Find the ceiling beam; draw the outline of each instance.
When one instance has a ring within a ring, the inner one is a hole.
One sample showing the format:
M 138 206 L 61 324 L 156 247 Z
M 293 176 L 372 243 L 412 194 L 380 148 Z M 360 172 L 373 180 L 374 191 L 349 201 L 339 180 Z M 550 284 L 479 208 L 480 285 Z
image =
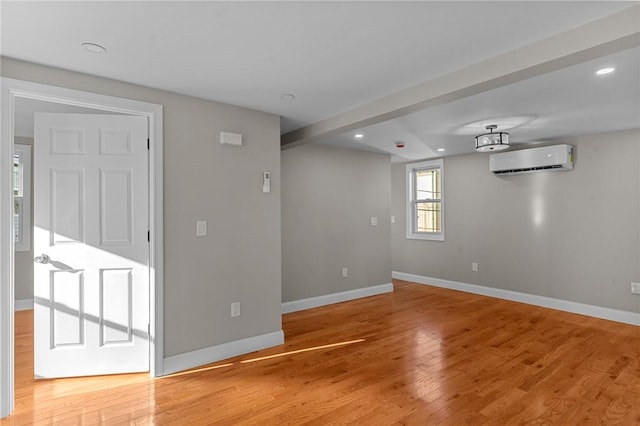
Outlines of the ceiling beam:
M 335 116 L 284 134 L 281 138 L 281 149 L 287 149 L 323 138 L 331 137 L 432 107 L 454 101 L 521 81 L 635 47 L 640 46 L 640 5 L 635 5 L 620 12 L 580 26 L 472 65 L 434 79 L 391 94 Z

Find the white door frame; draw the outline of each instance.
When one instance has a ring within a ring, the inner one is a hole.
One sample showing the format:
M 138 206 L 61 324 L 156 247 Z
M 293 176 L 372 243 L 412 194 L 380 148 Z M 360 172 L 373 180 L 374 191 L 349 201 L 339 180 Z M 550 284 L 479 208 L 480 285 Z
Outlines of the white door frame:
M 149 223 L 151 239 L 149 256 L 150 290 L 150 374 L 154 377 L 163 375 L 163 109 L 161 105 L 47 85 L 2 77 L 1 99 L 0 186 L 0 418 L 6 417 L 13 411 L 14 399 L 14 268 L 12 166 L 14 136 L 14 122 L 15 100 L 21 98 L 43 101 L 101 110 L 111 112 L 147 117 L 149 125 L 150 152 L 149 165 Z

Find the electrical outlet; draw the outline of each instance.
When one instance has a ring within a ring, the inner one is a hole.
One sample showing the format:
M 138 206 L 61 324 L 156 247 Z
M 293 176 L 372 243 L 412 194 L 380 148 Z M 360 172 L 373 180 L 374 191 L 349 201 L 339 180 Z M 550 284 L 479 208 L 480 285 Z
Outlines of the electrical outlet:
M 196 236 L 206 236 L 207 234 L 207 221 L 205 220 L 197 220 L 196 223 Z
M 631 293 L 636 294 L 640 294 L 640 283 L 631 282 L 630 284 L 631 286 Z
M 472 271 L 474 272 L 478 272 L 478 263 L 474 262 L 472 264 Z
M 240 315 L 240 302 L 235 302 L 231 303 L 231 317 L 239 317 Z
M 348 277 L 348 269 L 347 267 L 343 267 L 342 270 L 342 277 L 344 278 Z

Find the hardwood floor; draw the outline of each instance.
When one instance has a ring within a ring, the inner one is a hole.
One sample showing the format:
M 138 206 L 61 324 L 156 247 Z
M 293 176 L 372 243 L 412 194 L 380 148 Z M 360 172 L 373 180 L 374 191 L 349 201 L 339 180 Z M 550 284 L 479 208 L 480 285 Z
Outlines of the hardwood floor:
M 16 409 L 13 415 L 1 421 L 0 425 L 98 424 L 121 425 L 302 425 L 352 424 L 363 425 L 487 425 L 532 424 L 539 425 L 640 424 L 640 327 L 633 326 L 449 290 L 396 281 L 394 293 L 283 315 L 283 326 L 287 344 L 167 377 L 152 380 L 145 374 L 37 381 L 32 380 L 32 311 L 16 312 Z

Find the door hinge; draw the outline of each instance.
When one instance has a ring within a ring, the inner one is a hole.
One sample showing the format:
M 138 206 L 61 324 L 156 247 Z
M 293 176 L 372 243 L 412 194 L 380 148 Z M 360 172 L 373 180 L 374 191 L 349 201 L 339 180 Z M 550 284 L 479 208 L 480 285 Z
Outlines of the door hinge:
M 150 140 L 148 137 L 147 142 L 147 149 L 150 150 Z
M 148 242 L 150 242 L 150 231 L 148 231 L 147 236 L 148 238 Z
M 150 324 L 148 324 L 148 335 L 150 335 Z

